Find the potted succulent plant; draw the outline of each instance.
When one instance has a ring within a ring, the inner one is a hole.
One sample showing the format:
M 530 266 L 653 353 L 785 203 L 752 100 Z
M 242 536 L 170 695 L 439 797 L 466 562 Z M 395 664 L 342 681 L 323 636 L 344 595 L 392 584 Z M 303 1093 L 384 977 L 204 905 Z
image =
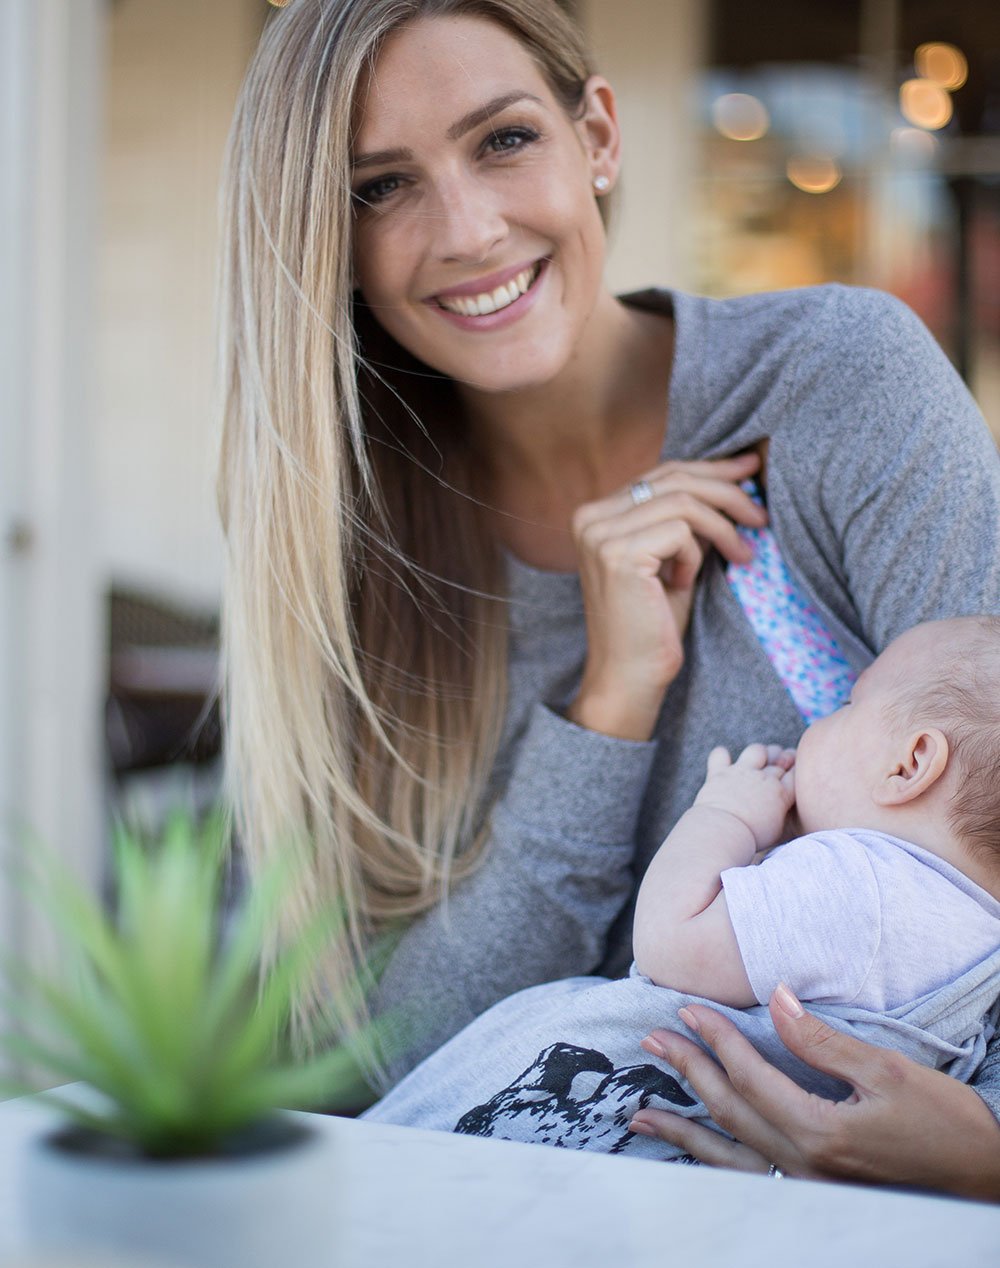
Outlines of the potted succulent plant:
M 9 1009 L 19 1025 L 1 1039 L 9 1057 L 72 1087 L 39 1095 L 56 1103 L 61 1124 L 33 1141 L 22 1167 L 25 1219 L 35 1247 L 139 1256 L 142 1262 L 214 1268 L 330 1264 L 337 1176 L 329 1155 L 329 1138 L 286 1107 L 330 1109 L 357 1096 L 363 1085 L 353 1053 L 335 1045 L 304 1061 L 294 1060 L 287 1038 L 293 1001 L 321 946 L 336 929 L 338 913 L 324 912 L 262 972 L 261 949 L 287 877 L 277 870 L 251 891 L 224 922 L 220 897 L 225 857 L 223 820 L 218 814 L 199 826 L 183 815 L 172 817 L 161 840 L 151 847 L 126 831 L 118 832 L 115 851 L 116 915 L 53 865 L 31 884 L 51 918 L 60 942 L 60 972 L 46 977 L 21 965 L 8 966 Z

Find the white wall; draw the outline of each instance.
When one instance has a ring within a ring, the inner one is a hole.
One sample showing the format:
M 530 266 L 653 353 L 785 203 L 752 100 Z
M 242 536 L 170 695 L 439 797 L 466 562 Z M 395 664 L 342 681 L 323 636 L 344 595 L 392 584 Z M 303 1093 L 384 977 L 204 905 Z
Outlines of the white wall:
M 0 511 L 0 833 L 4 856 L 29 828 L 68 866 L 94 881 L 99 871 L 102 839 L 101 771 L 102 616 L 94 550 L 92 456 L 94 404 L 94 242 L 96 237 L 104 24 L 104 0 L 1 0 L 0 5 L 0 170 L 3 174 L 0 229 Z M 4 887 L 10 878 L 0 870 L 0 940 L 16 943 L 20 955 L 35 955 L 38 931 L 20 894 Z
M 100 410 L 98 432 L 99 551 L 103 570 L 117 580 L 156 587 L 182 599 L 211 603 L 217 598 L 221 571 L 221 546 L 214 501 L 215 396 L 214 281 L 218 174 L 226 133 L 242 75 L 258 35 L 265 8 L 262 0 L 118 0 L 110 9 L 111 35 L 108 75 L 108 131 L 104 178 L 105 200 L 100 262 Z
M 693 285 L 692 258 L 691 190 L 696 166 L 696 137 L 692 104 L 696 77 L 703 64 L 708 6 L 699 0 L 581 0 L 579 8 L 599 70 L 609 78 L 617 93 L 624 138 L 624 165 L 612 231 L 612 247 L 608 276 L 616 291 L 668 283 L 682 289 Z

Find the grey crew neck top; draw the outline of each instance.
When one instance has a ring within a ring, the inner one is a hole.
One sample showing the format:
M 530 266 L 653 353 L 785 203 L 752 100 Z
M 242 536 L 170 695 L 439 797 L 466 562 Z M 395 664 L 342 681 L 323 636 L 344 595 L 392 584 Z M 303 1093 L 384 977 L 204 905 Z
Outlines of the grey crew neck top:
M 1000 612 L 1000 458 L 978 410 L 957 374 L 920 321 L 899 301 L 874 291 L 828 286 L 720 301 L 653 290 L 628 297 L 630 303 L 673 314 L 676 330 L 663 458 L 687 460 L 728 455 L 769 439 L 767 494 L 770 523 L 794 581 L 814 605 L 857 673 L 899 633 L 920 621 L 959 614 Z M 389 1072 L 392 1082 L 493 1003 L 526 986 L 583 973 L 624 974 L 631 960 L 631 918 L 636 888 L 652 855 L 701 785 L 707 753 L 717 743 L 736 750 L 757 739 L 794 747 L 804 725 L 725 580 L 725 560 L 710 554 L 698 581 L 681 671 L 667 694 L 652 741 L 635 744 L 576 727 L 561 712 L 575 694 L 587 653 L 584 614 L 577 575 L 545 572 L 510 558 L 508 700 L 502 741 L 484 810 L 492 825 L 488 853 L 479 871 L 454 889 L 448 902 L 418 917 L 404 933 L 382 978 L 377 1006 L 405 1019 Z M 1000 1118 L 1000 1042 L 993 1042 L 974 1085 Z

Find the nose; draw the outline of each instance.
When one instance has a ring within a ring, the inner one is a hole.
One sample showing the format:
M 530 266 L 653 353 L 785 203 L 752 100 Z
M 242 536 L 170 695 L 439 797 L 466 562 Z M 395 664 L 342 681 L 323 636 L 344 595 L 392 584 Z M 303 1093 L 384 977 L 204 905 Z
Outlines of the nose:
M 442 261 L 477 265 L 488 259 L 495 248 L 502 243 L 508 233 L 508 223 L 502 207 L 500 194 L 487 183 L 466 175 L 440 183 L 438 188 L 434 235 L 435 252 Z

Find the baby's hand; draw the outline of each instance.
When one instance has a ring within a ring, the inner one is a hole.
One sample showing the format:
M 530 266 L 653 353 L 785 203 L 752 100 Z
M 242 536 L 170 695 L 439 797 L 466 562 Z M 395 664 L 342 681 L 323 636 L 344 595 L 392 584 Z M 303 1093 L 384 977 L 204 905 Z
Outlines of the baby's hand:
M 727 750 L 721 747 L 713 749 L 708 758 L 707 777 L 693 804 L 725 811 L 739 819 L 753 835 L 757 850 L 767 850 L 780 839 L 785 819 L 794 802 L 794 750 L 784 749 L 777 745 L 752 744 L 745 748 L 734 764 Z

